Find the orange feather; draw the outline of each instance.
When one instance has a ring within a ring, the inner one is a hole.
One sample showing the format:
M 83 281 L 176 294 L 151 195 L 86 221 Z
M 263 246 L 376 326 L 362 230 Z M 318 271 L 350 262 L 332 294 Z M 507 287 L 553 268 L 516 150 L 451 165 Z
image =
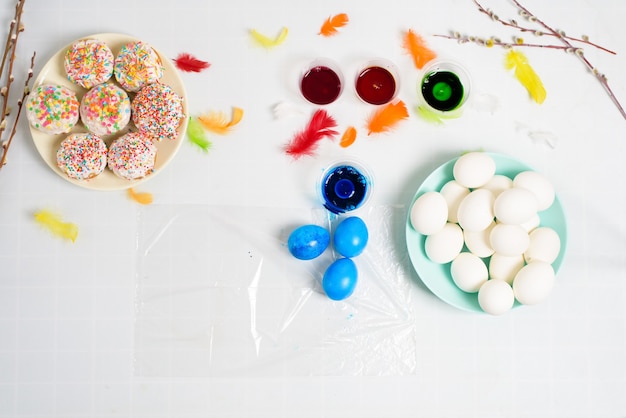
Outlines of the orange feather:
M 233 126 L 237 125 L 243 117 L 243 109 L 237 107 L 233 107 L 231 120 L 229 120 L 223 112 L 217 112 L 213 111 L 199 116 L 197 118 L 204 128 L 212 132 L 222 135 L 228 134 Z
M 145 205 L 151 204 L 153 201 L 153 196 L 151 193 L 143 192 L 137 192 L 132 188 L 128 188 L 127 190 L 127 194 L 131 199 L 140 204 Z
M 345 131 L 341 139 L 339 144 L 340 146 L 345 148 L 351 145 L 355 142 L 357 136 L 357 132 L 354 126 L 349 126 Z
M 421 69 L 428 62 L 437 57 L 437 54 L 426 45 L 426 43 L 422 37 L 411 29 L 409 29 L 404 37 L 403 46 L 411 56 L 417 69 Z
M 390 103 L 374 112 L 368 121 L 368 135 L 375 133 L 380 133 L 389 131 L 401 121 L 409 117 L 407 108 L 404 102 L 400 100 L 394 103 Z
M 337 29 L 346 25 L 349 21 L 348 15 L 345 13 L 341 13 L 334 16 L 329 17 L 323 24 L 321 27 L 319 34 L 326 37 L 334 35 L 338 33 Z

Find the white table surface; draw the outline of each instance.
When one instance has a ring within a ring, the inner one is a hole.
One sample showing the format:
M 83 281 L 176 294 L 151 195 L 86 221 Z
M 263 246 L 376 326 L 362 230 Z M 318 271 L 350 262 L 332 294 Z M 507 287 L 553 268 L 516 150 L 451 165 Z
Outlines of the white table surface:
M 214 147 L 205 155 L 185 142 L 173 162 L 160 174 L 136 189 L 154 194 L 155 204 L 144 208 L 129 200 L 124 192 L 95 192 L 72 185 L 53 173 L 36 152 L 24 117 L 0 178 L 0 417 L 348 417 L 626 417 L 626 167 L 625 122 L 603 89 L 576 58 L 554 50 L 524 50 L 547 87 L 548 98 L 542 106 L 532 103 L 523 89 L 502 66 L 504 52 L 429 36 L 454 31 L 508 39 L 515 34 L 479 13 L 471 0 L 413 1 L 296 2 L 283 0 L 251 1 L 126 1 L 28 0 L 24 11 L 26 30 L 20 38 L 16 77 L 27 68 L 32 50 L 38 51 L 35 74 L 60 47 L 87 34 L 110 32 L 126 33 L 151 43 L 170 58 L 187 51 L 213 64 L 202 74 L 183 73 L 191 114 L 240 106 L 245 112 L 243 121 L 228 137 L 210 136 Z M 551 178 L 566 210 L 569 232 L 566 257 L 549 300 L 538 306 L 517 308 L 500 318 L 458 310 L 435 298 L 412 272 L 409 282 L 414 357 L 410 370 L 381 376 L 334 373 L 329 376 L 296 375 L 279 367 L 264 376 L 141 376 L 136 372 L 137 240 L 142 214 L 177 205 L 230 205 L 239 208 L 300 208 L 304 211 L 319 206 L 313 184 L 321 168 L 330 161 L 351 156 L 367 163 L 376 179 L 372 205 L 400 208 L 403 217 L 414 193 L 430 170 L 471 148 L 513 155 Z M 291 82 L 302 62 L 320 56 L 332 57 L 350 75 L 361 61 L 378 57 L 390 58 L 401 70 L 401 98 L 411 108 L 411 118 L 389 134 L 366 137 L 362 129 L 371 108 L 357 101 L 349 84 L 339 101 L 327 107 L 343 127 L 354 123 L 361 131 L 356 143 L 345 149 L 327 140 L 315 156 L 293 161 L 281 148 L 306 121 L 306 116 L 275 120 L 271 110 L 278 102 L 291 102 L 308 114 L 315 108 L 302 100 Z M 616 96 L 626 102 L 626 31 L 623 24 L 626 8 L 623 0 L 552 2 L 527 0 L 524 5 L 548 23 L 571 34 L 584 34 L 619 53 L 615 56 L 587 47 L 589 60 L 607 75 Z M 401 33 L 410 27 L 422 34 L 440 55 L 462 62 L 472 76 L 474 101 L 461 118 L 438 125 L 429 124 L 415 115 L 417 71 L 401 48 Z M 75 244 L 55 239 L 35 225 L 31 215 L 40 208 L 56 209 L 81 229 Z M 270 51 L 253 45 L 248 35 L 250 28 L 274 37 L 284 25 L 290 32 L 285 43 Z M 331 39 L 316 35 L 325 17 L 342 12 L 348 13 L 352 22 Z M 503 17 L 517 17 L 509 2 L 484 1 Z M 14 3 L 6 0 L 0 8 L 0 26 L 8 26 Z

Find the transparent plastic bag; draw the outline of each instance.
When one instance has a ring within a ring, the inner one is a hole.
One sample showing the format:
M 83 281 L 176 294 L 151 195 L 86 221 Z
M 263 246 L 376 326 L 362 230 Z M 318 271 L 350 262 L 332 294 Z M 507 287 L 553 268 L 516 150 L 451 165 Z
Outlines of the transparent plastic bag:
M 289 253 L 286 243 L 291 231 L 301 225 L 314 223 L 332 230 L 338 219 L 323 209 L 300 209 L 183 205 L 160 206 L 152 205 L 141 212 L 139 221 L 135 337 L 135 375 L 146 377 L 369 375 L 395 375 L 412 373 L 416 366 L 416 335 L 411 300 L 409 262 L 404 243 L 404 215 L 401 207 L 376 207 L 363 209 L 359 214 L 368 226 L 370 239 L 365 251 L 354 259 L 359 271 L 357 288 L 351 297 L 343 301 L 334 301 L 325 296 L 321 286 L 321 277 L 335 257 L 331 247 L 317 259 L 306 261 L 296 259 Z

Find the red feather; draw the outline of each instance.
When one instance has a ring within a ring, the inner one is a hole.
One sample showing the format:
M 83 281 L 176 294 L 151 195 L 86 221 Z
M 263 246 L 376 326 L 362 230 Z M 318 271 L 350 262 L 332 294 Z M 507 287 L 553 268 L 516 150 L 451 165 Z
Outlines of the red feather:
M 326 137 L 332 138 L 339 133 L 331 128 L 337 127 L 335 119 L 322 109 L 320 109 L 315 112 L 306 128 L 294 136 L 290 143 L 285 146 L 285 152 L 296 159 L 304 155 L 313 155 L 318 145 L 319 141 Z
M 177 68 L 182 71 L 189 72 L 200 72 L 210 67 L 210 63 L 200 60 L 188 53 L 180 53 L 174 61 Z

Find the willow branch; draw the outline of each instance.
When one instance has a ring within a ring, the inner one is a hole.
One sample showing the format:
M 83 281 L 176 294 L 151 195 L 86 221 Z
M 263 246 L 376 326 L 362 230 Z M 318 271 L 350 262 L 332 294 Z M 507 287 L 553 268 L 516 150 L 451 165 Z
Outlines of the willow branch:
M 7 141 L 2 143 L 3 154 L 2 152 L 2 157 L 0 160 L 0 171 L 6 163 L 7 154 L 17 130 L 19 120 L 22 110 L 26 98 L 30 92 L 30 81 L 33 76 L 34 63 L 35 65 L 36 52 L 34 52 L 31 59 L 31 62 L 27 77 L 24 83 L 24 87 L 23 92 L 21 97 L 17 103 L 17 111 L 9 137 Z
M 6 74 L 6 83 L 0 89 L 0 95 L 2 98 L 2 104 L 0 118 L 0 139 L 2 152 L 0 160 L 0 169 L 6 164 L 7 154 L 16 132 L 24 101 L 29 92 L 29 84 L 33 74 L 35 54 L 33 54 L 30 67 L 24 85 L 24 89 L 18 103 L 17 113 L 14 119 L 9 139 L 6 142 L 1 140 L 9 124 L 8 119 L 10 115 L 11 111 L 9 104 L 11 88 L 15 78 L 13 72 L 19 35 L 24 31 L 24 26 L 21 19 L 25 0 L 18 0 L 15 9 L 15 15 L 9 26 L 9 31 L 0 68 L 0 82 L 5 83 L 5 70 L 9 70 Z
M 590 41 L 586 35 L 579 38 L 568 36 L 564 34 L 560 35 L 552 31 L 546 32 L 539 30 L 522 26 L 518 24 L 517 20 L 512 19 L 508 21 L 502 19 L 490 9 L 486 8 L 476 0 L 473 0 L 481 13 L 485 14 L 495 21 L 507 27 L 513 28 L 524 33 L 531 33 L 536 36 L 542 36 L 544 35 L 559 38 L 564 38 L 568 40 L 585 44 L 596 48 L 616 56 L 616 52 Z M 533 15 L 529 14 L 527 17 L 533 17 L 529 20 L 534 21 L 538 19 Z M 521 9 L 523 9 L 519 3 L 515 1 L 516 6 Z
M 582 49 L 574 47 L 563 31 L 557 31 L 538 18 L 516 0 L 512 0 L 524 16 L 535 21 L 563 43 L 567 47 L 575 51 L 575 54 L 579 59 L 591 72 L 603 87 L 613 102 L 620 112 L 623 118 L 626 119 L 626 112 L 610 87 L 606 76 L 602 73 L 586 58 Z

